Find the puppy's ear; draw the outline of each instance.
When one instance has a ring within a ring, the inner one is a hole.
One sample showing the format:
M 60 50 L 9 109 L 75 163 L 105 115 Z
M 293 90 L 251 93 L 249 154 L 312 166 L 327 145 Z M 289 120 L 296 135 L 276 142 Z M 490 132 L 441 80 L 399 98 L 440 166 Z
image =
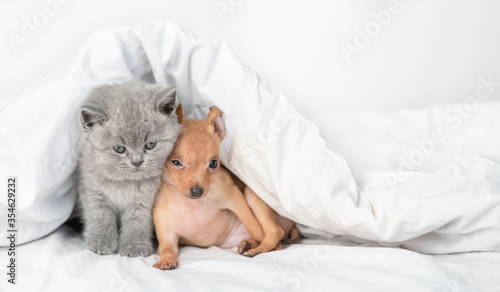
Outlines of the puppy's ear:
M 104 110 L 99 108 L 99 107 L 92 105 L 84 105 L 80 110 L 79 117 L 81 126 L 84 131 L 88 131 L 92 129 L 96 124 L 103 124 L 106 120 L 107 122 L 108 118 Z
M 159 92 L 156 96 L 156 109 L 161 113 L 167 115 L 171 113 L 175 108 L 176 100 L 176 89 L 175 87 L 171 87 L 163 90 Z
M 215 106 L 212 106 L 208 115 L 207 120 L 210 124 L 211 129 L 213 129 L 215 133 L 219 136 L 222 141 L 226 135 L 226 130 L 225 125 L 221 117 L 223 113 L 220 109 Z
M 182 123 L 183 119 L 183 109 L 181 104 L 179 102 L 179 104 L 176 111 L 179 123 Z

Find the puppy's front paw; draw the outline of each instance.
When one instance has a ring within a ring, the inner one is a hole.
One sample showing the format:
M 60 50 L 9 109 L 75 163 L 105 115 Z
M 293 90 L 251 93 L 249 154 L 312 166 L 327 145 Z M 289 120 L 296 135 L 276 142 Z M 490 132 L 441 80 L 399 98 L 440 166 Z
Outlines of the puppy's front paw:
M 131 243 L 120 245 L 119 249 L 119 253 L 123 256 L 132 257 L 137 257 L 141 256 L 145 257 L 151 255 L 154 251 L 154 249 L 152 243 L 148 242 L 142 242 L 140 243 Z
M 176 268 L 178 264 L 176 261 L 168 260 L 162 260 L 153 265 L 153 267 L 157 268 L 161 270 L 171 270 L 176 269 Z
M 117 250 L 118 242 L 118 233 L 115 231 L 110 231 L 97 234 L 87 234 L 86 238 L 86 242 L 87 248 L 97 254 L 104 255 L 112 253 Z

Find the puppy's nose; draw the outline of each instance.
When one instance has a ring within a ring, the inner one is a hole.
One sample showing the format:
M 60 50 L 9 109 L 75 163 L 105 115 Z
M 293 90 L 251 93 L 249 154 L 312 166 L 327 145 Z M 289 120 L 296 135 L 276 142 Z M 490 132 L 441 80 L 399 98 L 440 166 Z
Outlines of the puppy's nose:
M 190 189 L 191 193 L 191 197 L 194 198 L 198 198 L 202 196 L 204 192 L 204 189 L 200 187 L 193 187 Z
M 134 166 L 139 167 L 144 161 L 145 160 L 141 160 L 137 161 L 131 162 Z

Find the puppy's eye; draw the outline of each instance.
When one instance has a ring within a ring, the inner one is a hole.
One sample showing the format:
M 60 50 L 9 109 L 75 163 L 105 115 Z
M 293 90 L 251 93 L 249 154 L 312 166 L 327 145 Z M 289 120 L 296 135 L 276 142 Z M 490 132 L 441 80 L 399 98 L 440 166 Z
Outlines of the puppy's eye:
M 175 159 L 170 162 L 175 166 L 179 167 L 182 166 L 181 162 L 179 160 Z
M 218 162 L 216 159 L 212 159 L 214 160 L 211 160 L 209 164 L 209 168 L 212 170 L 215 170 L 218 166 L 219 163 Z
M 113 150 L 117 153 L 120 153 L 121 154 L 125 152 L 126 148 L 123 146 L 115 146 L 114 148 L 113 146 Z
M 155 147 L 157 143 L 155 142 L 149 142 L 147 143 L 146 143 L 144 147 L 146 148 L 144 149 L 150 150 L 154 148 L 155 148 Z

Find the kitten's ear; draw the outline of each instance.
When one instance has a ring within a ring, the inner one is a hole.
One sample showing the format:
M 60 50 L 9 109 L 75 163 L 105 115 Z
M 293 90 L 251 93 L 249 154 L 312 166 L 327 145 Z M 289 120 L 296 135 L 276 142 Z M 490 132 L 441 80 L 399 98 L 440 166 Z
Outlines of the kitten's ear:
M 157 94 L 157 110 L 161 113 L 166 115 L 171 113 L 176 107 L 176 89 L 175 87 L 173 88 L 167 88 L 161 91 Z
M 83 128 L 86 131 L 90 130 L 96 123 L 101 124 L 106 121 L 107 121 L 108 117 L 104 111 L 96 107 L 90 106 L 83 106 L 80 111 L 80 121 Z

